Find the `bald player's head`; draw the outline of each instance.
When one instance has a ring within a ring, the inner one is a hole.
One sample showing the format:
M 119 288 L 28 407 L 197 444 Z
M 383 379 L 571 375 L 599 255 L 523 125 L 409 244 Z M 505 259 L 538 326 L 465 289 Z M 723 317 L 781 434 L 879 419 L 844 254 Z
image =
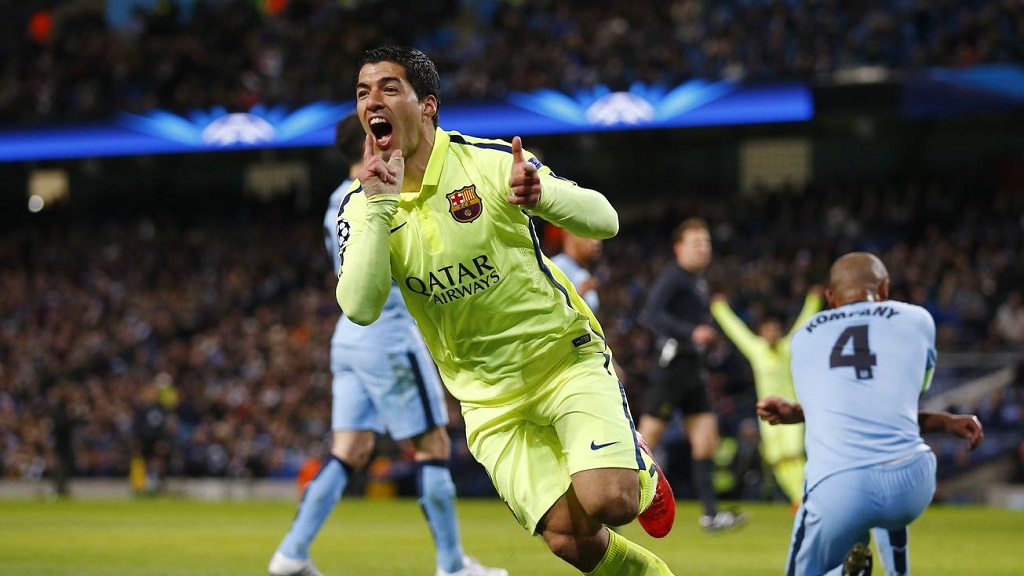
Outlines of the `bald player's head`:
M 837 307 L 847 303 L 861 301 L 883 301 L 888 299 L 889 279 L 888 271 L 880 259 L 872 254 L 865 252 L 855 252 L 840 256 L 831 267 L 829 286 L 825 294 L 831 307 Z

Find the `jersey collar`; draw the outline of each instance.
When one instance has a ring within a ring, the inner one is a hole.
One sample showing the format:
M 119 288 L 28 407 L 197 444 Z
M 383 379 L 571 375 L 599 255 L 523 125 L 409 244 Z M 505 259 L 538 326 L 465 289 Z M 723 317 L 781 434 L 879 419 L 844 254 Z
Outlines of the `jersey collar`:
M 430 156 L 424 174 L 420 192 L 423 194 L 431 194 L 436 191 L 440 181 L 442 172 L 449 148 L 450 144 L 450 135 L 439 127 L 435 129 L 435 136 Z

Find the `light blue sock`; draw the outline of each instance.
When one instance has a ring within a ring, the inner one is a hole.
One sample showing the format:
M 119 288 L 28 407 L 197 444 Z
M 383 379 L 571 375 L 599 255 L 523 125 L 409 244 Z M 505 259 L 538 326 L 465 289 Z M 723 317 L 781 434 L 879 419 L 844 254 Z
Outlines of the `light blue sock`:
M 457 572 L 463 568 L 463 555 L 455 506 L 455 486 L 445 460 L 431 460 L 417 463 L 419 502 L 430 527 L 434 539 L 438 566 L 447 572 Z
M 325 521 L 340 499 L 345 488 L 351 471 L 348 466 L 334 456 L 329 456 L 315 477 L 307 486 L 290 529 L 278 547 L 278 551 L 289 558 L 298 559 L 308 559 L 310 545 Z

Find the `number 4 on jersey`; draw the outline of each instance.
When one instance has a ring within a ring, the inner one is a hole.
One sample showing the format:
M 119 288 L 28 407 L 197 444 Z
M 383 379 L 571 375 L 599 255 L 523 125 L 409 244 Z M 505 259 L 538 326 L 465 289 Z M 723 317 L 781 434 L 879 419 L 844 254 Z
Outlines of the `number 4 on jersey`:
M 855 372 L 857 379 L 873 379 L 872 367 L 876 365 L 876 355 L 871 351 L 868 336 L 868 325 L 856 325 L 846 328 L 840 335 L 833 346 L 830 358 L 830 368 L 852 367 Z M 843 353 L 847 346 L 852 340 L 852 353 Z

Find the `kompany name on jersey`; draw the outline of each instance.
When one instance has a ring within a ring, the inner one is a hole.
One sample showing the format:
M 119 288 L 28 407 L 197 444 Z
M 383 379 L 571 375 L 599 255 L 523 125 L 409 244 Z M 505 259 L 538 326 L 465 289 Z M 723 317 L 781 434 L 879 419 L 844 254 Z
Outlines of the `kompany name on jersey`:
M 827 323 L 831 321 L 849 318 L 862 317 L 880 317 L 886 319 L 890 319 L 900 313 L 893 308 L 888 306 L 880 306 L 873 309 L 869 308 L 855 311 L 838 310 L 820 313 L 809 321 L 804 328 L 808 333 L 812 333 L 816 327 Z
M 447 304 L 459 299 L 473 295 L 491 288 L 501 280 L 500 272 L 490 263 L 487 255 L 479 255 L 469 261 L 444 266 L 428 273 L 425 277 L 409 276 L 405 279 L 405 286 L 413 292 L 432 299 L 435 304 Z

